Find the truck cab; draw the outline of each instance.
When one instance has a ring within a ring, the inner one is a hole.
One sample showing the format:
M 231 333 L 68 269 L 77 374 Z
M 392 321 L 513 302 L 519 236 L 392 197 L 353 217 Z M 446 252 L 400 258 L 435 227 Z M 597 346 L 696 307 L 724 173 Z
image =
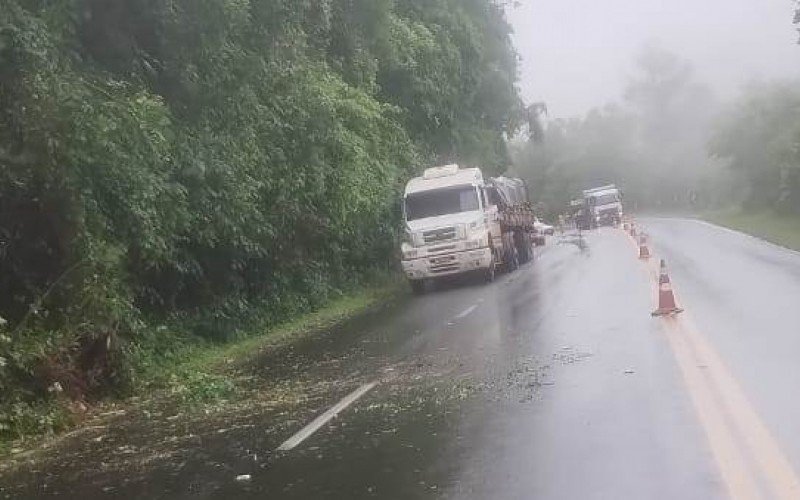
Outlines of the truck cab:
M 460 168 L 457 164 L 426 169 L 422 176 L 411 179 L 405 187 L 403 198 L 403 212 L 405 224 L 405 237 L 401 247 L 403 270 L 414 291 L 418 293 L 424 291 L 426 281 L 433 278 L 469 272 L 481 272 L 487 280 L 493 279 L 496 265 L 496 246 L 500 241 L 497 226 L 497 206 L 490 205 L 482 172 L 477 168 Z
M 618 188 L 614 185 L 608 185 L 583 191 L 585 203 L 592 219 L 591 222 L 594 227 L 605 225 L 616 225 L 621 222 L 623 211 L 621 194 Z

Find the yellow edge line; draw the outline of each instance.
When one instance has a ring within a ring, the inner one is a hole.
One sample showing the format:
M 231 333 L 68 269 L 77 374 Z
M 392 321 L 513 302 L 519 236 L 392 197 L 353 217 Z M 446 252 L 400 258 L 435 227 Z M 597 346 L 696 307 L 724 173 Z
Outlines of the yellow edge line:
M 694 407 L 704 430 L 717 466 L 730 497 L 739 500 L 760 498 L 757 484 L 748 470 L 747 461 L 736 444 L 734 435 L 725 418 L 725 414 L 714 394 L 714 389 L 700 367 L 704 361 L 697 359 L 691 347 L 686 341 L 679 328 L 675 328 L 676 318 L 667 318 L 667 323 L 672 323 L 672 328 L 665 328 L 665 332 L 682 374 Z
M 749 401 L 740 386 L 717 353 L 698 331 L 688 316 L 682 323 L 681 333 L 694 344 L 695 349 L 706 361 L 709 373 L 720 394 L 721 398 L 731 411 L 735 423 L 760 467 L 762 473 L 767 479 L 776 498 L 790 500 L 800 498 L 800 482 L 791 465 L 778 444 Z
M 707 436 L 724 481 L 732 498 L 760 498 L 755 482 L 746 471 L 746 463 L 724 416 L 729 415 L 739 434 L 744 440 L 748 450 L 752 453 L 775 498 L 790 500 L 800 498 L 800 480 L 778 444 L 749 401 L 733 375 L 705 337 L 701 334 L 688 314 L 684 312 L 681 317 L 667 318 L 662 322 L 666 335 L 680 368 L 694 405 Z M 656 260 L 652 258 L 644 264 L 648 277 L 657 287 L 659 270 Z M 626 232 L 629 240 L 639 252 L 635 240 Z M 653 299 L 657 305 L 657 292 L 653 292 Z M 655 253 L 650 245 L 651 257 Z M 677 295 L 673 282 L 673 294 Z

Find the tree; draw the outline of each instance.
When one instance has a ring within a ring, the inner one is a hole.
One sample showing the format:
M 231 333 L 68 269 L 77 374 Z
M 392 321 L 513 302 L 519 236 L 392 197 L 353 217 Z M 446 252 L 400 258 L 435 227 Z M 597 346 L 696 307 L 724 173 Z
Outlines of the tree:
M 731 172 L 745 189 L 743 200 L 749 207 L 764 208 L 774 208 L 796 212 L 800 211 L 800 86 L 795 82 L 753 86 L 738 100 L 730 106 L 717 122 L 714 136 L 710 144 L 710 152 L 728 163 Z
M 446 157 L 499 170 L 508 164 L 505 136 L 515 130 L 521 107 L 515 86 L 516 60 L 502 8 L 490 0 L 89 0 L 81 2 L 4 1 L 0 16 L 0 270 L 0 316 L 9 322 L 14 342 L 0 344 L 0 358 L 14 362 L 0 367 L 0 432 L 6 429 L 4 407 L 47 397 L 47 381 L 37 380 L 43 360 L 58 360 L 59 371 L 79 381 L 98 370 L 80 354 L 97 345 L 125 346 L 111 358 L 122 362 L 144 340 L 150 323 L 180 318 L 192 333 L 220 341 L 238 334 L 249 317 L 272 323 L 317 305 L 376 271 L 392 269 L 400 219 L 397 201 L 403 181 L 426 164 Z M 109 375 L 78 384 L 87 392 L 100 391 L 118 381 Z

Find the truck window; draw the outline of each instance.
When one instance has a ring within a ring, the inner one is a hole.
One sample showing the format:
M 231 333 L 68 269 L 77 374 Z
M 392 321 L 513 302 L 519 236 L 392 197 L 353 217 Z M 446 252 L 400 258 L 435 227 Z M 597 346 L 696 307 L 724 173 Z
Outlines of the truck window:
M 594 205 L 605 205 L 615 203 L 619 201 L 617 194 L 609 193 L 611 194 L 606 194 L 595 197 L 594 200 L 595 201 Z
M 465 185 L 418 192 L 408 194 L 405 199 L 405 211 L 407 220 L 413 220 L 480 209 L 477 189 L 471 185 Z
M 489 205 L 495 205 L 501 208 L 504 204 L 496 187 L 490 187 L 486 189 L 487 198 L 488 198 Z

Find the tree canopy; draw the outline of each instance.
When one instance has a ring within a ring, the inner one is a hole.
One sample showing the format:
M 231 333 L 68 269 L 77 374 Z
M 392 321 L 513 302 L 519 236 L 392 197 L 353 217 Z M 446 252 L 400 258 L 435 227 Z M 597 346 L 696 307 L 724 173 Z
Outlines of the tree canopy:
M 423 165 L 453 159 L 499 171 L 509 162 L 505 139 L 518 125 L 523 112 L 515 85 L 516 60 L 502 6 L 490 0 L 167 0 L 1 0 L 0 11 L 0 316 L 9 322 L 0 345 L 0 387 L 4 400 L 42 397 L 41 361 L 48 358 L 79 378 L 89 369 L 78 361 L 79 353 L 98 338 L 122 338 L 119 345 L 131 347 L 152 316 L 200 317 L 195 332 L 215 339 L 237 334 L 230 320 L 256 306 L 275 320 L 317 304 L 376 268 L 388 268 L 393 260 L 398 223 L 397 196 L 402 182 Z M 112 366 L 106 376 L 85 383 L 87 392 L 118 374 Z M 9 393 L 10 387 L 26 387 L 23 395 Z
M 728 106 L 716 123 L 715 132 L 710 143 L 710 152 L 727 163 L 741 193 L 735 201 L 743 203 L 751 208 L 767 208 L 796 213 L 800 213 L 800 85 L 796 82 L 787 82 L 755 85 L 750 87 L 739 100 Z

